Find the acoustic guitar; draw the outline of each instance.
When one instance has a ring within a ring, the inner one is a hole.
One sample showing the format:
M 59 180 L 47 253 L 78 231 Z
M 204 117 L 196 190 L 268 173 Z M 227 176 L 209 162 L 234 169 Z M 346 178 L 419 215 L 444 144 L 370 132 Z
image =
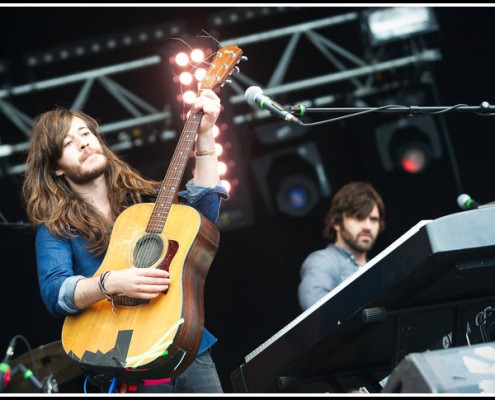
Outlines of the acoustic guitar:
M 191 110 L 154 203 L 141 203 L 130 206 L 119 215 L 114 225 L 106 255 L 95 276 L 111 270 L 119 270 L 127 268 L 161 268 L 169 271 L 172 282 L 168 290 L 155 299 L 145 300 L 116 295 L 113 302 L 105 299 L 74 315 L 67 316 L 64 321 L 61 340 L 65 352 L 85 370 L 127 382 L 139 384 L 145 379 L 174 378 L 181 374 L 194 359 L 201 341 L 204 324 L 204 307 L 203 303 L 204 281 L 219 245 L 219 232 L 214 224 L 192 207 L 173 203 L 198 132 L 203 112 Z M 218 50 L 198 90 L 213 89 L 223 84 L 241 59 L 242 51 L 236 46 L 228 46 Z

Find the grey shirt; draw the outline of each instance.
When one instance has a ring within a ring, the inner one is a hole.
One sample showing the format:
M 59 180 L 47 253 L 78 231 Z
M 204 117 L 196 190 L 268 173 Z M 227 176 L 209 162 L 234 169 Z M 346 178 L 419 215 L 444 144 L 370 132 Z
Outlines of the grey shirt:
M 299 304 L 303 311 L 307 309 L 321 298 L 332 290 L 344 280 L 358 270 L 359 266 L 356 262 L 353 254 L 346 250 L 331 243 L 324 248 L 310 253 L 303 262 L 300 272 L 301 280 L 298 287 L 298 296 Z

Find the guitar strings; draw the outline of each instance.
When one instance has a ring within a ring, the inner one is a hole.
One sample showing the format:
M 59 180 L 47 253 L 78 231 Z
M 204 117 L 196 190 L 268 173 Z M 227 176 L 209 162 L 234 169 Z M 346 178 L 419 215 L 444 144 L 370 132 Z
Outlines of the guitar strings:
M 165 223 L 170 211 L 173 199 L 175 195 L 183 173 L 183 166 L 186 162 L 195 140 L 195 137 L 200 121 L 194 120 L 198 114 L 194 114 L 188 120 L 185 125 L 183 133 L 181 137 L 177 148 L 172 158 L 169 170 L 161 186 L 157 201 L 161 203 L 157 205 L 163 208 L 163 215 L 157 214 L 153 212 L 147 229 L 148 233 L 162 233 L 165 226 Z M 155 243 L 151 240 L 145 240 L 137 255 L 146 260 L 152 260 L 153 251 Z M 182 168 L 177 168 L 178 165 Z M 136 266 L 136 259 L 134 263 Z

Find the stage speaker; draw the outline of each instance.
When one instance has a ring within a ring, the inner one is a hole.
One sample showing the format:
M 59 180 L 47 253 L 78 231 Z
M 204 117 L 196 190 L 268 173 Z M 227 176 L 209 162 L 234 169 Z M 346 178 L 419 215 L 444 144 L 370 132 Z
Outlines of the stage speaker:
M 389 376 L 384 385 L 381 393 L 495 393 L 495 342 L 462 347 L 458 347 L 442 350 L 434 350 L 421 353 L 412 353 L 404 357 Z

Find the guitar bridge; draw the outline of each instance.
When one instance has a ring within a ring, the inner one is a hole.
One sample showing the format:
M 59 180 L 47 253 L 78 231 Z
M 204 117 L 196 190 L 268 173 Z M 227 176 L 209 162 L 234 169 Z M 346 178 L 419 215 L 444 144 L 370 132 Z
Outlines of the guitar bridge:
M 122 295 L 114 295 L 113 298 L 113 302 L 116 304 L 123 306 L 134 306 L 142 304 L 147 304 L 151 301 L 148 299 L 143 299 L 133 298 L 128 296 Z M 110 298 L 109 301 L 111 301 Z

